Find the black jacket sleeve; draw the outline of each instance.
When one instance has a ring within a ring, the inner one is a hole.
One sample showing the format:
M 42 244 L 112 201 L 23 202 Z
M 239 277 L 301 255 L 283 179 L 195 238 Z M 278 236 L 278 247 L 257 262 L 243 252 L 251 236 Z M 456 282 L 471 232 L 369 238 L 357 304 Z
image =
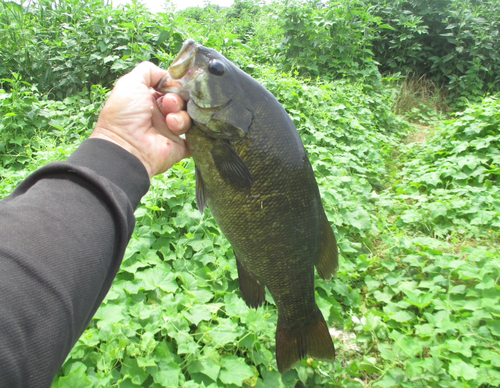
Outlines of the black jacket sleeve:
M 145 168 L 137 158 L 120 147 L 101 139 L 89 139 L 83 143 L 67 161 L 51 163 L 32 174 L 8 197 L 0 202 L 0 387 L 49 387 L 65 359 L 95 313 L 109 289 L 120 265 L 135 224 L 134 211 L 149 187 L 149 179 Z

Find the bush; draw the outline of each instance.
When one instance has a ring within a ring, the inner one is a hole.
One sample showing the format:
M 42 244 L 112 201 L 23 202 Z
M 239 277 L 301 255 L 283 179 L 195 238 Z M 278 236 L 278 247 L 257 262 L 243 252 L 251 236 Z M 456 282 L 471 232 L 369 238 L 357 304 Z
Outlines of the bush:
M 398 72 L 409 74 L 425 75 L 440 86 L 447 87 L 450 99 L 463 98 L 478 101 L 483 93 L 500 91 L 500 2 L 481 0 L 475 1 L 443 0 L 436 1 L 370 0 L 374 5 L 373 14 L 381 19 L 387 27 L 379 30 L 373 42 L 374 59 L 381 64 L 381 70 L 384 74 Z M 458 105 L 465 106 L 463 101 Z
M 171 58 L 170 51 L 177 52 L 184 39 L 174 26 L 173 15 L 169 13 L 158 14 L 154 18 L 144 5 L 135 3 L 116 10 L 98 0 L 82 3 L 76 0 L 56 2 L 48 0 L 41 0 L 36 8 L 32 5 L 25 8 L 9 3 L 0 2 L 0 19 L 2 23 L 0 30 L 0 78 L 9 78 L 13 72 L 20 74 L 24 81 L 37 85 L 38 91 L 61 99 L 79 92 L 83 89 L 89 91 L 92 85 L 111 87 L 116 79 L 130 70 L 142 61 L 149 60 L 158 64 L 160 59 Z
M 368 5 L 355 0 L 347 1 L 332 1 L 325 4 L 319 1 L 303 2 L 291 2 L 285 9 L 281 17 L 284 38 L 281 48 L 280 59 L 285 70 L 296 70 L 298 74 L 310 77 L 322 76 L 334 79 L 345 77 L 355 81 L 363 79 L 377 82 L 380 77 L 377 66 L 372 57 L 372 41 L 375 30 L 376 19 L 371 16 Z
M 29 168 L 34 159 L 49 146 L 52 148 L 62 144 L 71 144 L 89 135 L 93 128 L 107 96 L 107 90 L 98 85 L 92 87 L 90 93 L 84 91 L 66 98 L 61 101 L 54 101 L 40 94 L 36 86 L 22 80 L 21 74 L 13 74 L 13 78 L 1 80 L 0 95 L 0 165 L 5 167 L 22 168 Z

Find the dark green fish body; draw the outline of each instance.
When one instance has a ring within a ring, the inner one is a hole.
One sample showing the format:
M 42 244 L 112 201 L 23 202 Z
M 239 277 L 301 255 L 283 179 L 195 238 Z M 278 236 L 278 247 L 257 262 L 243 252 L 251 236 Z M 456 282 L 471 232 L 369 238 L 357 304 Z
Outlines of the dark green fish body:
M 201 211 L 208 205 L 221 230 L 232 245 L 237 260 L 240 288 L 247 306 L 258 308 L 264 301 L 266 286 L 271 293 L 278 309 L 277 350 L 278 369 L 283 373 L 306 355 L 326 360 L 333 360 L 335 355 L 333 344 L 323 317 L 315 302 L 314 266 L 323 278 L 331 277 L 338 265 L 336 241 L 323 209 L 314 173 L 299 135 L 289 116 L 271 93 L 217 52 L 187 41 L 169 72 L 178 77 L 161 80 L 157 88 L 162 91 L 174 91 L 189 100 L 188 111 L 195 124 L 185 135 L 196 165 L 197 201 Z M 179 85 L 179 79 L 184 79 L 185 84 Z

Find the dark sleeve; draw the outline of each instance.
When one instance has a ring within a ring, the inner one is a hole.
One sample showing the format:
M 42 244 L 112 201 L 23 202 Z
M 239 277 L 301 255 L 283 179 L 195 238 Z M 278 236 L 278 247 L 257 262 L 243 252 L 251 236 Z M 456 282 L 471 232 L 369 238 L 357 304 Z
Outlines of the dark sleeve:
M 145 168 L 137 158 L 123 149 L 105 140 L 89 139 L 65 162 L 51 163 L 32 174 L 8 197 L 0 202 L 0 387 L 49 387 L 65 359 L 95 313 L 109 289 L 118 270 L 135 223 L 133 212 L 149 187 L 149 179 Z

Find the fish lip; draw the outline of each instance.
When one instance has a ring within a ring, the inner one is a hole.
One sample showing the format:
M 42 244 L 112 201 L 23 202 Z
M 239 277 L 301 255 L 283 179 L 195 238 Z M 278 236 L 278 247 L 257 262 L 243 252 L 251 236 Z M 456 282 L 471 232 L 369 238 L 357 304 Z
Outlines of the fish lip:
M 179 53 L 168 70 L 173 80 L 177 80 L 185 76 L 192 64 L 197 53 L 199 45 L 195 43 L 194 39 L 187 39 L 184 43 Z
M 232 99 L 231 99 L 227 101 L 227 102 L 217 106 L 205 107 L 203 107 L 198 104 L 193 100 L 191 100 L 194 105 L 199 109 L 206 112 L 215 112 L 224 108 L 230 105 L 233 101 Z
M 154 87 L 155 90 L 162 93 L 174 93 L 180 95 L 185 100 L 189 99 L 189 93 L 183 89 L 184 85 L 188 83 L 190 79 L 196 77 L 198 74 L 193 70 L 194 60 L 198 51 L 199 44 L 196 44 L 193 39 L 187 39 L 184 43 L 179 53 L 172 64 L 168 69 L 167 72 Z

